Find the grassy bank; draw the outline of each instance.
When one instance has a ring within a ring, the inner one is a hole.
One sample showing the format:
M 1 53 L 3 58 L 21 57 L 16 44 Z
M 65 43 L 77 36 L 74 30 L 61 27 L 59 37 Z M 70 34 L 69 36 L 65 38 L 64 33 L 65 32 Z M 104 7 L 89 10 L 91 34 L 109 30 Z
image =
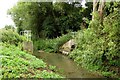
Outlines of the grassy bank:
M 40 59 L 39 59 L 32 55 L 20 50 L 19 48 L 13 45 L 2 43 L 0 44 L 2 47 L 2 49 L 0 51 L 0 57 L 2 57 L 0 62 L 2 63 L 1 67 L 2 69 L 1 73 L 2 73 L 1 77 L 4 78 L 61 78 L 63 77 L 59 75 L 52 71 L 54 66 L 48 65 Z

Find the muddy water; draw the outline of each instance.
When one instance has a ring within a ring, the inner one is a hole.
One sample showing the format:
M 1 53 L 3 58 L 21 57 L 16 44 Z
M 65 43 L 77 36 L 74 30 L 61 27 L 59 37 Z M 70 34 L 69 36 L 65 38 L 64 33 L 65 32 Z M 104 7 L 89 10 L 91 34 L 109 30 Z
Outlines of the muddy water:
M 66 75 L 67 78 L 101 78 L 101 76 L 96 73 L 90 72 L 87 70 L 79 66 L 77 66 L 77 65 L 74 61 L 70 59 L 66 56 L 58 53 L 35 53 L 34 55 L 39 58 L 42 59 L 44 59 L 42 60 L 51 65 L 57 66 L 56 67 L 63 71 L 63 75 Z

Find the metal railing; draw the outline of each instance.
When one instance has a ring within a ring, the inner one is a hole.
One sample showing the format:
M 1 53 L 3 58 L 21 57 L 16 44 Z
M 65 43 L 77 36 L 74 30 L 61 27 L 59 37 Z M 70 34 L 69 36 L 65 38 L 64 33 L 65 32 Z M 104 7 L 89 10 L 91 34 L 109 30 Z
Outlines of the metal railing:
M 27 39 L 27 41 L 31 41 L 31 30 L 23 30 L 25 31 L 20 31 L 20 35 L 25 36 Z

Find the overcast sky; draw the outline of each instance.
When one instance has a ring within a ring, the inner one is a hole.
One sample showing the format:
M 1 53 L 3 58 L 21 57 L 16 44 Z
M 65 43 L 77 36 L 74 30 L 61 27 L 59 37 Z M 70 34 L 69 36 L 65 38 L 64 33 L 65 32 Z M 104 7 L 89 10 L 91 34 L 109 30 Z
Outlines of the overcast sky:
M 14 25 L 14 23 L 9 15 L 7 15 L 7 10 L 11 8 L 16 4 L 18 0 L 0 0 L 0 28 L 2 28 L 6 25 Z M 83 3 L 82 4 L 86 3 L 84 1 L 86 0 L 83 0 Z
M 19 0 L 0 0 L 0 28 L 2 28 L 6 25 L 14 25 L 14 24 L 10 16 L 7 15 L 7 10 L 14 6 L 17 2 Z

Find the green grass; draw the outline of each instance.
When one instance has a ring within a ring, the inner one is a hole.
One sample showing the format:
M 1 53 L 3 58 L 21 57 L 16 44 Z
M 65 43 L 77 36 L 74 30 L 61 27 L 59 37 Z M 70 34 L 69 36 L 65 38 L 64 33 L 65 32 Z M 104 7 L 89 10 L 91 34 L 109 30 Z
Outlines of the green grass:
M 16 46 L 3 43 L 1 43 L 2 47 L 2 49 L 0 51 L 0 57 L 2 57 L 0 62 L 2 63 L 1 68 L 2 66 L 2 78 L 61 78 L 63 77 L 59 75 L 52 71 L 54 69 L 49 68 L 49 65 L 48 65 L 40 59 L 39 59 L 32 55 L 22 51 L 17 47 Z

